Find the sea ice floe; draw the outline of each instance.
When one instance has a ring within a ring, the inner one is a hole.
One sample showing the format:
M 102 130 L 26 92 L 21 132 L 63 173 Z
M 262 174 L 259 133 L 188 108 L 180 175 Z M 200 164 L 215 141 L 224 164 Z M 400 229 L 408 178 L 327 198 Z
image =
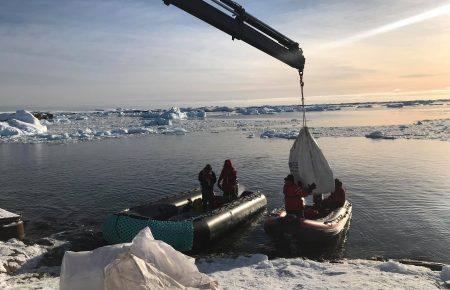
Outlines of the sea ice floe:
M 295 139 L 301 126 L 301 120 L 294 114 L 290 117 L 285 114 L 290 111 L 299 111 L 299 106 L 268 106 L 241 108 L 218 107 L 208 108 L 172 108 L 168 110 L 136 110 L 116 109 L 86 112 L 51 112 L 53 119 L 39 121 L 26 111 L 19 111 L 15 113 L 0 114 L 0 142 L 30 143 L 49 142 L 59 143 L 64 142 L 73 142 L 122 137 L 134 134 L 148 135 L 153 134 L 174 134 L 183 135 L 189 132 L 213 132 L 242 131 L 248 136 L 256 135 L 265 138 Z M 450 119 L 437 119 L 416 121 L 412 124 L 381 126 L 318 127 L 311 128 L 311 132 L 317 137 L 364 137 L 378 139 L 425 139 L 448 140 L 450 133 Z M 308 106 L 307 110 L 319 111 L 336 110 L 348 107 L 355 109 L 356 104 L 342 105 L 322 105 Z M 285 112 L 280 118 L 274 117 L 266 118 L 266 114 Z M 245 114 L 258 114 L 262 116 L 246 117 L 241 117 Z M 206 112 L 210 112 L 206 120 Z M 226 113 L 218 112 L 223 109 Z M 231 113 L 227 111 L 236 109 Z M 362 106 L 368 104 L 358 104 Z
M 439 119 L 435 120 L 424 120 L 419 123 L 404 125 L 374 126 L 333 127 L 311 127 L 311 131 L 315 137 L 365 137 L 373 139 L 433 139 L 447 141 L 450 136 L 450 132 L 449 128 L 450 124 L 450 119 Z M 296 139 L 299 129 L 285 128 L 278 128 L 272 129 L 268 128 L 260 130 L 260 138 L 266 138 Z

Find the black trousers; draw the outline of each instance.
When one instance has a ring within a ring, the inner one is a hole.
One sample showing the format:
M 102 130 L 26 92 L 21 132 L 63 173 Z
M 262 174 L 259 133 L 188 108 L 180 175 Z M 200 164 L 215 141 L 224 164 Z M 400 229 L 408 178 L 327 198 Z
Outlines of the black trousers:
M 204 209 L 208 207 L 208 206 L 211 207 L 212 205 L 212 200 L 214 195 L 213 188 L 202 188 L 202 204 Z

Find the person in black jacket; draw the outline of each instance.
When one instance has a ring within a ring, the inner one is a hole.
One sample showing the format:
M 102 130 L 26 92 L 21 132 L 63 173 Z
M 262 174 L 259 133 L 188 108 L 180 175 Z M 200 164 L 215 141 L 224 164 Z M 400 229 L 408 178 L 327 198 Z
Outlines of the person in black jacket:
M 211 165 L 207 164 L 202 171 L 199 172 L 198 179 L 199 180 L 201 187 L 202 197 L 202 201 L 203 209 L 205 210 L 212 207 L 212 200 L 214 195 L 213 188 L 214 190 L 214 185 L 216 182 L 216 176 L 213 170 L 212 169 Z

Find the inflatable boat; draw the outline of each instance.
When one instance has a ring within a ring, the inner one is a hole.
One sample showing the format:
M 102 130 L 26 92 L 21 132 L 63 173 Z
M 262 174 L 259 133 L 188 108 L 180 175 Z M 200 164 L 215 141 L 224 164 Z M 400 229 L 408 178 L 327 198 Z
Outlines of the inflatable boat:
M 213 203 L 213 209 L 206 211 L 202 211 L 202 196 L 200 191 L 196 189 L 188 192 L 124 210 L 118 213 L 108 216 L 102 227 L 103 238 L 111 244 L 130 242 L 140 230 L 148 226 L 156 239 L 164 241 L 180 251 L 189 251 L 199 249 L 207 246 L 213 241 L 217 239 L 240 224 L 246 221 L 266 207 L 267 203 L 266 197 L 262 193 L 256 192 L 244 191 L 237 199 L 226 203 L 221 196 L 215 196 Z
M 299 218 L 293 215 L 287 215 L 285 210 L 283 209 L 276 210 L 270 213 L 264 224 L 265 232 L 271 237 L 276 239 L 288 236 L 300 241 L 311 242 L 316 242 L 328 240 L 341 234 L 349 223 L 352 213 L 352 204 L 347 200 L 343 206 L 334 210 L 326 210 L 316 211 L 311 208 L 307 208 L 305 211 L 305 218 Z

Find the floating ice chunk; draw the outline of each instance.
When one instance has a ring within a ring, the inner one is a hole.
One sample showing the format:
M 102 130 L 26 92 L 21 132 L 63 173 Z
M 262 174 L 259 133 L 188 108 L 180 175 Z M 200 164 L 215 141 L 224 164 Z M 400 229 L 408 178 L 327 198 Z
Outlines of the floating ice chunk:
M 181 112 L 180 108 L 176 107 L 172 107 L 169 111 L 164 112 L 161 116 L 162 118 L 167 119 L 186 119 L 187 117 L 186 113 L 182 112 Z
M 48 141 L 60 141 L 67 140 L 71 138 L 69 134 L 67 133 L 63 133 L 65 134 L 39 134 L 38 137 L 42 138 Z
M 134 128 L 129 128 L 128 130 L 128 134 L 142 134 L 155 133 L 155 130 L 150 128 L 140 127 L 136 127 Z
M 261 107 L 263 108 L 258 109 L 258 112 L 261 114 L 274 114 L 277 112 L 274 109 L 266 107 Z
M 145 126 L 162 126 L 166 125 L 170 126 L 172 125 L 172 121 L 170 119 L 166 119 L 159 117 L 157 118 L 156 118 L 149 120 L 145 122 L 144 123 Z
M 374 107 L 370 104 L 365 104 L 361 105 L 359 105 L 355 108 L 370 108 Z
M 317 105 L 315 106 L 310 106 L 306 107 L 306 111 L 312 111 L 316 112 L 325 111 L 325 108 L 322 106 Z
M 377 139 L 394 139 L 396 138 L 392 136 L 388 136 L 384 135 L 384 133 L 380 131 L 374 131 L 370 133 L 365 135 L 366 138 Z
M 65 116 L 63 115 L 59 116 L 57 116 L 53 121 L 53 123 L 58 124 L 68 124 L 72 122 Z
M 256 108 L 240 108 L 239 111 L 241 114 L 246 115 L 260 115 L 260 113 L 258 109 Z
M 159 111 L 147 111 L 149 112 L 145 112 L 141 113 L 141 117 L 144 118 L 149 119 L 156 118 L 160 118 L 161 116 L 161 112 Z
M 292 139 L 296 139 L 298 135 L 299 132 L 297 131 L 281 131 L 271 130 L 267 130 L 263 132 L 262 132 L 260 136 L 262 138 L 273 138 Z
M 187 130 L 183 128 L 176 127 L 174 128 L 166 128 L 162 129 L 161 133 L 163 134 L 170 135 L 186 135 L 186 134 L 188 131 Z
M 401 108 L 405 105 L 402 103 L 390 103 L 385 105 L 387 106 L 385 107 L 392 108 Z
M 75 120 L 79 121 L 84 120 L 88 120 L 88 117 L 84 115 L 80 115 L 82 116 L 77 116 L 76 115 Z
M 103 131 L 96 131 L 94 135 L 97 137 L 105 137 L 110 136 L 112 135 L 111 131 L 107 130 Z
M 197 118 L 204 119 L 206 116 L 206 112 L 203 110 L 191 110 L 193 111 L 188 111 L 186 114 L 188 118 L 193 119 Z
M 114 128 L 116 129 L 112 129 L 111 132 L 112 134 L 117 135 L 123 135 L 128 134 L 128 130 L 127 129 L 119 128 Z

